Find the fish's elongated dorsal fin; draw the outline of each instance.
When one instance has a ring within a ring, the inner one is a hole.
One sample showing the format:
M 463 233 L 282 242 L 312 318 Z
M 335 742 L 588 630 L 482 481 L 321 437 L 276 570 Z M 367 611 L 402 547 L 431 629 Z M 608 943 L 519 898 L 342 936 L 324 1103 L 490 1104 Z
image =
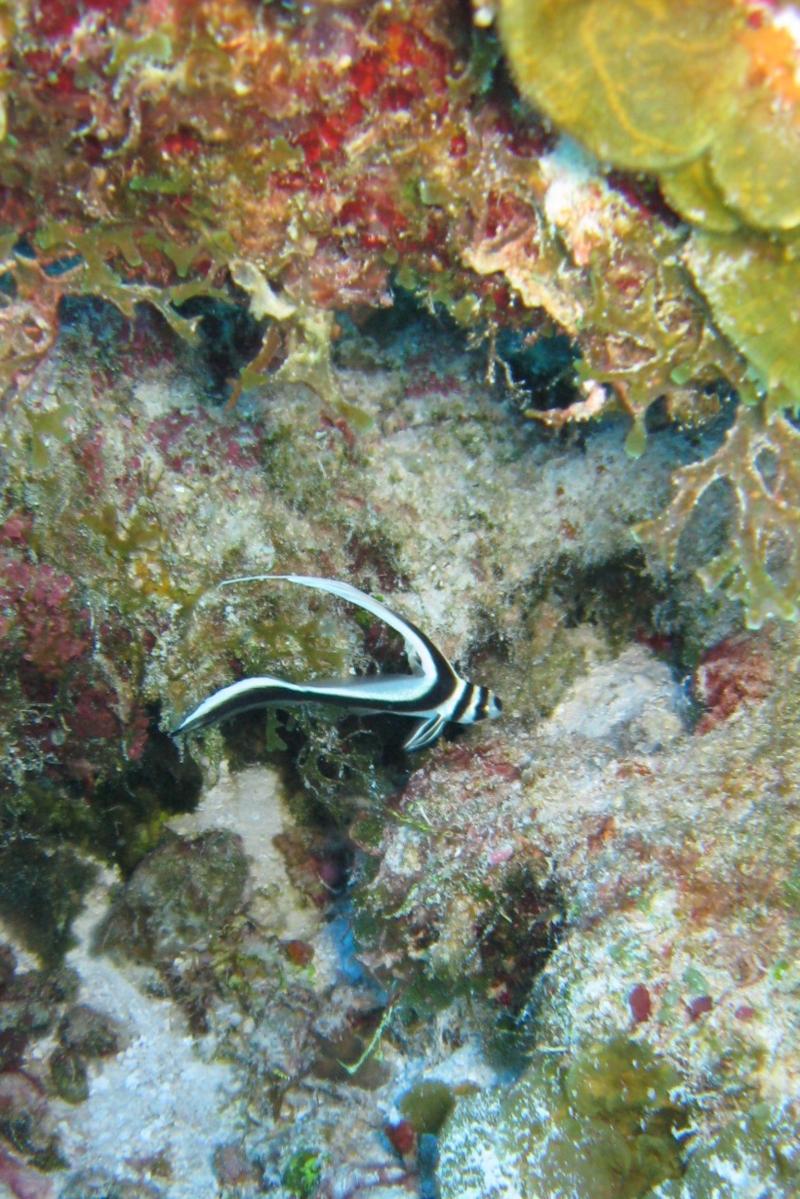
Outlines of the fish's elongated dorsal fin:
M 453 668 L 444 656 L 417 627 L 376 599 L 345 582 L 316 576 L 266 574 L 241 577 L 223 580 L 219 586 L 258 581 L 285 581 L 319 590 L 339 597 L 371 613 L 398 632 L 403 638 L 410 661 L 413 665 L 418 665 L 421 674 L 432 681 L 444 675 L 455 676 Z

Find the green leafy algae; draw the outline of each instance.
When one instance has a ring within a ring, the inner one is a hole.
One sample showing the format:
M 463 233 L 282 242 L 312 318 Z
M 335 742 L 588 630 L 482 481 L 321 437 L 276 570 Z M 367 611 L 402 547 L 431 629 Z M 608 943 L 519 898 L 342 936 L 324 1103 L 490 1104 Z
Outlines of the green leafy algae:
M 501 0 L 501 28 L 504 44 L 521 91 L 602 159 L 627 169 L 667 173 L 703 158 L 726 207 L 735 210 L 743 222 L 762 229 L 790 229 L 800 223 L 800 94 L 793 73 L 794 47 L 788 34 L 767 22 L 747 24 L 745 8 L 725 0 L 674 0 L 669 4 L 643 0 Z M 693 221 L 694 200 L 673 185 L 671 197 L 682 214 Z
M 700 158 L 673 170 L 663 172 L 660 177 L 662 193 L 669 204 L 688 221 L 713 232 L 731 233 L 739 227 L 738 217 L 727 207 L 712 177 L 706 159 Z
M 748 627 L 757 628 L 773 616 L 796 622 L 800 613 L 800 432 L 781 414 L 766 421 L 758 409 L 742 406 L 722 446 L 709 458 L 679 469 L 674 476 L 676 492 L 668 508 L 658 517 L 637 527 L 636 535 L 655 549 L 671 568 L 676 564 L 681 536 L 702 496 L 718 479 L 727 481 L 734 503 L 729 545 L 701 569 L 699 575 L 708 592 L 721 585 L 730 597 L 741 601 Z
M 792 229 L 800 223 L 800 123 L 792 108 L 778 103 L 765 91 L 757 93 L 736 120 L 724 126 L 709 155 L 711 173 L 729 205 L 738 210 L 747 223 L 767 230 Z
M 625 446 L 630 456 L 639 457 L 646 445 L 645 420 L 647 410 L 659 397 L 680 392 L 686 379 L 698 386 L 737 373 L 738 367 L 730 350 L 709 324 L 686 285 L 685 270 L 680 260 L 682 236 L 668 229 L 655 231 L 634 221 L 625 231 L 625 255 L 619 255 L 614 246 L 598 248 L 590 263 L 591 296 L 582 315 L 584 357 L 578 367 L 578 377 L 611 385 L 621 406 L 634 421 Z
M 295 1152 L 288 1162 L 283 1174 L 282 1183 L 289 1193 L 297 1199 L 310 1199 L 317 1191 L 322 1173 L 322 1154 L 312 1150 L 304 1149 Z
M 155 29 L 140 38 L 126 34 L 119 34 L 114 41 L 111 57 L 106 72 L 112 76 L 118 76 L 134 67 L 141 66 L 144 62 L 165 66 L 172 61 L 174 52 L 171 39 L 166 31 L 161 29 Z

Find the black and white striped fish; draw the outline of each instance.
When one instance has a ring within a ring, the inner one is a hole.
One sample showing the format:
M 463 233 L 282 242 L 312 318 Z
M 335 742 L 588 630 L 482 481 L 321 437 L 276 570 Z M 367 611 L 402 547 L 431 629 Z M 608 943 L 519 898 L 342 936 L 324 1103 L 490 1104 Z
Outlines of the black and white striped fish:
M 325 578 L 297 575 L 265 575 L 226 580 L 227 584 L 266 580 L 282 580 L 330 593 L 367 610 L 401 634 L 404 640 L 407 655 L 416 673 L 400 675 L 361 676 L 340 680 L 293 683 L 269 675 L 247 678 L 218 690 L 196 707 L 173 731 L 173 735 L 189 733 L 254 708 L 317 702 L 336 706 L 356 714 L 386 713 L 415 719 L 416 726 L 403 745 L 406 750 L 417 750 L 434 743 L 449 722 L 468 725 L 487 717 L 498 717 L 502 707 L 500 700 L 486 688 L 462 679 L 444 656 L 421 630 L 377 600 L 346 583 Z

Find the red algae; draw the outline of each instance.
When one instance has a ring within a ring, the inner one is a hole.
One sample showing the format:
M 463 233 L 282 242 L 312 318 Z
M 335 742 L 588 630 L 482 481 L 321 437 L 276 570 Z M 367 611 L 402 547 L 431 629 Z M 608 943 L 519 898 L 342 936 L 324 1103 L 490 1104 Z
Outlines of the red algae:
M 385 1126 L 385 1133 L 392 1146 L 401 1158 L 409 1157 L 415 1151 L 417 1143 L 417 1135 L 413 1126 L 409 1120 L 403 1120 Z
M 649 1019 L 652 1013 L 652 1000 L 647 987 L 642 984 L 637 984 L 630 992 L 628 996 L 628 1002 L 634 1024 L 644 1023 Z
M 692 1022 L 697 1021 L 701 1016 L 710 1012 L 713 1008 L 713 1001 L 711 997 L 707 995 L 703 995 L 694 998 L 686 1004 L 686 1009 L 690 1019 Z
M 732 717 L 742 705 L 760 702 L 768 695 L 773 685 L 773 672 L 768 638 L 751 635 L 737 635 L 726 639 L 705 652 L 695 673 L 695 693 L 706 709 L 697 726 L 698 733 L 703 734 Z
M 42 680 L 51 682 L 61 677 L 68 665 L 85 654 L 89 646 L 87 613 L 75 606 L 75 581 L 46 564 L 38 565 L 8 558 L 2 565 L 2 582 L 0 586 L 0 604 L 4 610 L 1 649 L 5 652 L 17 652 L 31 665 Z

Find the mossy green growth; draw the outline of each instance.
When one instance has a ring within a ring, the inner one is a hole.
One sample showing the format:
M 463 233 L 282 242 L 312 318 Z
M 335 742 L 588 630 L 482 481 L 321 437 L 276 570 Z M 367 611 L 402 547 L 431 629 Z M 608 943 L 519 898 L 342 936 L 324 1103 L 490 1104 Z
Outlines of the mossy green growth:
M 442 1199 L 489 1193 L 489 1178 L 480 1175 L 481 1146 L 495 1159 L 490 1168 L 507 1182 L 507 1194 L 524 1194 L 527 1199 L 550 1199 L 555 1195 L 593 1199 L 639 1199 L 653 1188 L 682 1175 L 680 1152 L 675 1133 L 686 1121 L 671 1095 L 679 1079 L 672 1067 L 659 1059 L 648 1046 L 621 1036 L 586 1046 L 565 1063 L 548 1056 L 536 1061 L 512 1087 L 494 1096 L 476 1096 L 459 1105 L 442 1133 L 440 1177 Z
M 411 1124 L 417 1133 L 438 1133 L 445 1121 L 452 1112 L 455 1102 L 452 1089 L 447 1084 L 434 1080 L 419 1082 L 400 1099 L 399 1108 L 402 1114 Z
M 73 1049 L 56 1048 L 50 1056 L 49 1065 L 50 1081 L 56 1093 L 67 1102 L 77 1104 L 85 1101 L 89 1095 L 89 1086 L 86 1064 L 82 1056 Z
M 611 1040 L 590 1045 L 580 1052 L 567 1066 L 562 1078 L 563 1088 L 573 1112 L 587 1118 L 604 1120 L 620 1116 L 637 1120 L 640 1113 L 671 1108 L 670 1092 L 680 1082 L 677 1074 L 671 1066 L 657 1059 L 650 1046 L 618 1035 Z
M 636 535 L 656 549 L 669 566 L 675 566 L 681 537 L 705 492 L 721 479 L 726 482 L 733 505 L 727 546 L 698 572 L 707 592 L 718 588 L 742 603 L 748 627 L 757 628 L 773 617 L 795 621 L 800 613 L 800 433 L 782 411 L 800 412 L 800 363 L 796 346 L 800 331 L 800 240 L 796 235 L 770 239 L 747 232 L 715 232 L 708 228 L 694 232 L 682 256 L 710 305 L 717 325 L 745 357 L 747 366 L 737 383 L 743 403 L 722 445 L 708 458 L 678 470 L 674 475 L 675 495 L 663 514 L 635 530 Z
M 39 954 L 46 965 L 57 963 L 72 943 L 70 930 L 72 922 L 82 908 L 84 895 L 96 877 L 96 869 L 66 846 L 49 844 L 31 835 L 14 835 L 8 830 L 0 832 L 0 914 L 17 933 L 28 947 Z
M 95 857 L 108 848 L 108 860 L 112 860 L 122 826 L 137 818 L 125 805 L 132 795 L 119 780 L 126 775 L 117 768 L 118 744 L 112 742 L 108 753 L 103 745 L 94 761 L 99 767 L 91 804 L 71 778 L 58 779 L 56 771 L 46 765 L 32 738 L 20 740 L 14 722 L 21 711 L 25 722 L 28 702 L 18 683 L 15 666 L 6 659 L 4 686 L 0 687 L 0 707 L 4 714 L 0 736 L 0 916 L 31 951 L 39 955 L 47 966 L 57 963 L 72 944 L 71 927 L 96 876 L 96 866 L 79 852 L 87 848 Z M 116 789 L 113 817 L 99 806 L 102 773 L 113 772 Z
M 54 464 L 53 442 L 62 445 L 68 442 L 71 435 L 68 421 L 73 411 L 71 404 L 66 403 L 54 408 L 36 410 L 29 407 L 26 412 L 30 426 L 30 464 L 34 471 L 53 470 Z
M 290 1194 L 298 1199 L 310 1199 L 317 1193 L 322 1171 L 322 1156 L 317 1152 L 312 1150 L 304 1149 L 296 1152 L 290 1159 L 283 1173 L 282 1182 Z

